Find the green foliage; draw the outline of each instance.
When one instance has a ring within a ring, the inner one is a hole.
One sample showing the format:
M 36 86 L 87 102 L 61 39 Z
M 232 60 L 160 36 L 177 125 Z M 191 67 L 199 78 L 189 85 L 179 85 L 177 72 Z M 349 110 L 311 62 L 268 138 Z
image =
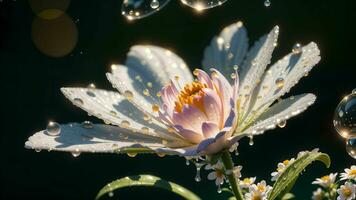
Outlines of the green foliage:
M 330 165 L 330 159 L 328 155 L 326 154 L 315 151 L 310 151 L 312 152 L 307 152 L 303 155 L 298 158 L 286 168 L 276 181 L 271 192 L 270 193 L 267 199 L 269 200 L 273 200 L 277 198 L 278 197 L 282 197 L 283 200 L 283 198 L 292 187 L 296 181 L 300 173 L 310 164 L 314 161 L 320 161 L 322 162 L 326 165 L 327 169 Z
M 130 176 L 119 179 L 112 182 L 103 187 L 99 192 L 96 197 L 96 200 L 100 199 L 103 195 L 108 194 L 113 191 L 121 188 L 139 186 L 155 187 L 167 190 L 177 194 L 183 197 L 188 200 L 201 200 L 198 196 L 187 189 L 175 183 L 167 181 L 155 176 L 149 175 L 139 175 L 135 176 Z

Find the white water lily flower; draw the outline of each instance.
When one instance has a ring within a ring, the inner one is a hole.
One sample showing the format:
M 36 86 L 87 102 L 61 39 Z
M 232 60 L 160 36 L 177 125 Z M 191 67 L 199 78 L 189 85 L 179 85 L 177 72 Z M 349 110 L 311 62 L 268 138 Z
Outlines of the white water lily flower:
M 356 166 L 354 165 L 349 168 L 349 169 L 347 168 L 343 171 L 345 171 L 345 173 L 341 173 L 341 180 L 347 180 L 347 179 L 356 181 Z
M 282 162 L 278 163 L 276 171 L 271 173 L 272 178 L 271 179 L 272 181 L 276 181 L 283 172 L 284 172 L 285 168 L 295 161 L 295 159 L 293 158 L 290 160 L 285 160 Z
M 324 191 L 320 188 L 318 188 L 318 189 L 314 191 L 312 196 L 312 200 L 322 200 L 324 197 Z
M 337 200 L 354 200 L 356 197 L 356 185 L 350 182 L 346 182 L 345 184 L 340 186 L 340 187 L 337 191 L 338 195 Z
M 331 174 L 323 176 L 324 177 L 318 178 L 314 181 L 313 180 L 312 184 L 316 184 L 322 186 L 322 187 L 327 188 L 331 186 L 335 181 L 337 176 L 337 173 L 331 173 Z
M 217 162 L 214 166 L 208 165 L 207 164 L 206 169 L 214 169 L 214 171 L 210 172 L 207 177 L 209 181 L 210 180 L 215 180 L 215 184 L 218 186 L 222 184 L 223 184 L 225 177 L 224 170 L 224 166 L 222 162 Z
M 279 98 L 290 90 L 320 59 L 318 46 L 314 43 L 298 48 L 268 68 L 273 51 L 276 45 L 279 28 L 275 27 L 270 33 L 264 36 L 249 50 L 246 29 L 239 22 L 226 27 L 218 36 L 213 38 L 210 45 L 206 48 L 203 61 L 203 69 L 213 68 L 210 76 L 202 70 L 194 70 L 195 80 L 183 60 L 171 51 L 159 47 L 146 45 L 140 45 L 132 47 L 128 55 L 125 65 L 112 65 L 112 72 L 107 74 L 108 79 L 119 92 L 108 91 L 92 88 L 80 88 L 70 87 L 61 89 L 65 96 L 77 106 L 83 109 L 93 116 L 103 119 L 107 125 L 95 124 L 89 126 L 74 123 L 61 125 L 61 130 L 59 135 L 54 136 L 45 130 L 32 135 L 25 144 L 26 148 L 52 150 L 72 152 L 101 152 L 105 153 L 120 152 L 155 152 L 161 154 L 171 154 L 192 157 L 216 153 L 223 150 L 228 149 L 242 137 L 260 134 L 269 129 L 273 129 L 278 124 L 302 112 L 315 101 L 315 96 L 311 94 L 304 94 L 292 97 L 276 102 Z M 238 65 L 238 75 L 235 73 Z
M 249 188 L 249 192 L 245 194 L 245 200 L 267 200 L 268 193 L 272 190 L 272 187 L 266 184 L 266 183 L 264 180 L 262 181 L 256 185 L 256 184 L 251 185 Z
M 240 188 L 244 189 L 245 188 L 249 188 L 253 183 L 254 185 L 254 183 L 256 179 L 256 177 L 248 177 L 250 178 L 245 178 L 239 181 L 239 184 Z

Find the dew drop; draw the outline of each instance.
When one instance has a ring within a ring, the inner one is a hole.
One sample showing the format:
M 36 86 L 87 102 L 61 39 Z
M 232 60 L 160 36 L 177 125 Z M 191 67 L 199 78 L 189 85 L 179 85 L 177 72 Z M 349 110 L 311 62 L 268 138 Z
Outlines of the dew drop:
M 231 73 L 230 77 L 231 75 L 231 79 L 235 79 L 236 77 L 236 73 Z
M 71 153 L 73 157 L 77 157 L 82 153 L 78 150 L 80 149 L 76 149 L 72 152 Z
M 79 105 L 83 105 L 84 102 L 83 101 L 81 98 L 74 98 L 74 103 Z
M 120 125 L 124 128 L 126 128 L 130 126 L 130 122 L 126 120 L 122 120 L 124 121 L 121 121 Z
M 279 126 L 277 127 L 284 128 L 286 125 L 286 120 L 283 120 L 279 121 L 277 125 Z
M 182 3 L 188 6 L 193 8 L 198 11 L 203 11 L 201 10 L 209 9 L 214 7 L 219 6 L 226 2 L 228 0 L 203 0 L 205 1 L 199 0 L 183 0 Z
M 252 146 L 254 145 L 253 135 L 250 135 L 249 138 L 249 145 Z
M 201 181 L 201 177 L 200 173 L 201 171 L 201 167 L 204 165 L 201 163 L 195 162 L 196 170 L 196 174 L 195 178 L 194 178 L 196 182 L 200 182 Z
M 346 150 L 350 156 L 354 159 L 356 159 L 356 138 L 350 138 L 352 139 L 347 139 L 346 142 Z
M 41 152 L 41 149 L 37 148 L 35 148 L 35 152 L 38 152 L 36 153 Z
M 133 99 L 133 95 L 134 96 L 132 92 L 130 90 L 126 90 L 124 93 L 124 96 L 129 100 Z
M 333 122 L 334 126 L 336 130 L 340 135 L 346 139 L 355 138 L 356 138 L 356 93 L 352 93 L 347 96 L 343 98 L 336 108 L 334 115 Z
M 149 133 L 149 128 L 145 127 L 143 127 L 142 126 L 141 131 L 146 134 Z
M 89 129 L 93 128 L 93 123 L 90 121 L 83 121 L 85 122 L 81 122 L 83 123 L 81 124 L 83 128 Z
M 108 195 L 109 197 L 113 197 L 114 195 L 114 193 L 113 192 L 109 192 Z
M 356 94 L 356 88 L 352 90 L 352 94 Z
M 137 155 L 137 153 L 129 152 L 126 154 L 130 157 L 136 157 Z
M 150 4 L 150 7 L 153 9 L 157 9 L 159 6 L 159 1 L 157 0 L 152 0 Z
M 283 78 L 277 78 L 275 82 L 276 85 L 278 89 L 282 89 L 284 86 L 284 82 L 285 82 Z
M 221 185 L 219 185 L 221 184 L 217 185 L 217 193 L 220 193 L 218 194 L 222 193 Z
M 185 163 L 188 167 L 190 164 L 190 163 L 189 159 L 188 160 L 187 158 Z
M 302 52 L 302 48 L 301 44 L 297 43 L 293 46 L 292 51 L 292 53 L 297 54 L 301 53 Z
M 152 111 L 154 112 L 158 112 L 159 110 L 159 106 L 157 104 L 153 104 L 152 107 Z
M 163 153 L 159 152 L 160 153 L 156 153 L 158 157 L 163 157 L 167 154 Z
M 51 136 L 58 136 L 60 133 L 61 132 L 61 128 L 60 124 L 59 124 L 56 122 L 50 121 L 47 126 L 46 129 L 46 133 Z
M 264 6 L 267 7 L 269 7 L 271 4 L 270 0 L 265 0 L 264 2 Z
M 143 92 L 144 95 L 146 96 L 150 96 L 150 93 L 148 89 L 144 89 Z
M 89 89 L 96 89 L 96 87 L 94 83 L 90 83 L 87 87 Z

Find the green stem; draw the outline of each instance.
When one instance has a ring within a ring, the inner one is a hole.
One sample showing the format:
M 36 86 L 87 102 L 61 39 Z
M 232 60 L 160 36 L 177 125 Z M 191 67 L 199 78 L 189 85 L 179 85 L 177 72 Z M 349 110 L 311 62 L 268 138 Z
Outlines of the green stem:
M 229 173 L 231 174 L 227 174 L 227 177 L 229 181 L 229 183 L 235 196 L 236 200 L 244 200 L 242 193 L 238 184 L 237 185 L 237 180 L 234 173 Z M 234 166 L 233 163 L 230 153 L 228 151 L 224 151 L 222 154 L 221 159 L 224 165 L 226 170 L 228 171 L 228 170 L 232 172 Z

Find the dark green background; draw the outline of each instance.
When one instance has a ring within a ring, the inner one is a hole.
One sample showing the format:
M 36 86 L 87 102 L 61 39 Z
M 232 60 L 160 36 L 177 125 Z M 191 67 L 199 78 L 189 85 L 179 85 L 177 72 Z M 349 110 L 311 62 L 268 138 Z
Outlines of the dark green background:
M 178 183 L 191 189 L 204 199 L 223 199 L 223 195 L 217 194 L 214 183 L 206 180 L 206 171 L 202 183 L 193 182 L 195 171 L 194 166 L 186 166 L 183 158 L 173 157 L 160 158 L 153 155 L 140 155 L 133 159 L 123 155 L 84 154 L 75 159 L 68 153 L 45 152 L 37 153 L 31 150 L 24 149 L 24 142 L 34 132 L 45 128 L 47 122 L 50 118 L 60 122 L 96 120 L 74 106 L 60 94 L 59 88 L 63 86 L 85 86 L 93 81 L 99 88 L 112 89 L 104 74 L 112 63 L 123 63 L 130 46 L 141 43 L 158 45 L 171 48 L 193 67 L 199 66 L 202 58 L 203 50 L 213 36 L 220 32 L 222 28 L 241 19 L 247 28 L 251 42 L 278 24 L 281 28 L 278 48 L 274 54 L 274 61 L 290 51 L 296 41 L 306 44 L 310 41 L 315 41 L 321 49 L 322 61 L 315 67 L 307 78 L 303 78 L 297 86 L 292 89 L 291 94 L 311 92 L 318 96 L 317 102 L 303 114 L 288 121 L 286 128 L 269 131 L 263 135 L 255 138 L 255 145 L 250 147 L 246 139 L 241 141 L 238 163 L 244 165 L 243 174 L 269 180 L 277 162 L 296 155 L 299 151 L 318 147 L 332 157 L 332 167 L 328 170 L 318 163 L 308 168 L 299 179 L 294 190 L 298 199 L 309 199 L 314 187 L 309 184 L 316 177 L 335 171 L 340 172 L 354 162 L 345 151 L 344 142 L 334 130 L 332 124 L 333 111 L 341 98 L 356 87 L 354 49 L 351 43 L 351 30 L 355 24 L 350 13 L 354 11 L 355 6 L 352 0 L 273 0 L 270 8 L 263 7 L 263 0 L 230 0 L 222 6 L 198 15 L 192 10 L 174 0 L 157 14 L 137 22 L 129 23 L 120 15 L 121 0 L 94 1 L 80 0 L 72 0 L 67 12 L 73 19 L 78 19 L 79 41 L 71 56 L 60 58 L 50 58 L 38 51 L 31 40 L 31 24 L 35 16 L 29 7 L 28 2 L 20 0 L 14 1 L 4 0 L 0 2 L 1 14 L 0 48 L 1 92 L 1 199 L 93 199 L 100 188 L 106 183 L 122 176 L 143 173 L 153 174 Z M 136 188 L 122 190 L 115 194 L 114 199 L 177 199 L 180 198 L 167 192 L 154 189 Z

